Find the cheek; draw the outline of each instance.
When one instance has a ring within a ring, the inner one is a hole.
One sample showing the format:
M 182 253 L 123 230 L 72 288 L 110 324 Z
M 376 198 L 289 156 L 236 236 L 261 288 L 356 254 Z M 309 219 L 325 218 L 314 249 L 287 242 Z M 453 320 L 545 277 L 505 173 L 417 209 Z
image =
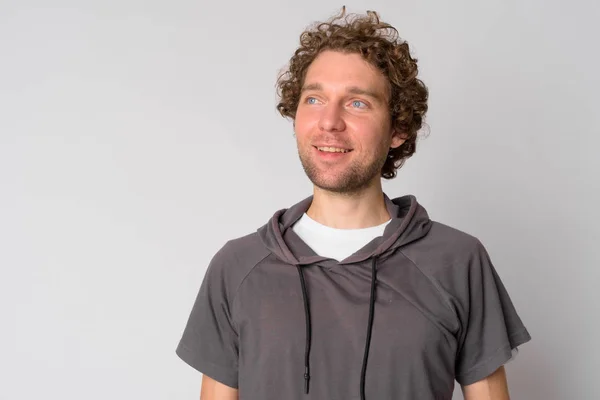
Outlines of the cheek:
M 296 113 L 295 121 L 296 125 L 296 126 L 303 127 L 301 128 L 308 126 L 316 120 L 316 117 L 312 111 L 312 113 L 305 108 L 301 107 L 299 107 Z
M 305 111 L 299 109 L 296 114 L 294 122 L 294 129 L 296 136 L 299 141 L 310 133 L 313 129 L 315 125 L 315 118 Z
M 356 132 L 355 139 L 361 143 L 364 148 L 369 149 L 369 152 L 373 153 L 377 153 L 381 150 L 379 149 L 387 147 L 387 139 L 385 131 L 382 128 L 380 124 L 377 124 L 370 120 L 357 120 L 352 125 L 352 131 Z
M 304 147 L 304 144 L 308 142 L 309 140 L 309 130 L 307 130 L 305 126 L 302 122 L 302 120 L 300 120 L 296 119 L 294 125 L 294 134 L 298 147 Z

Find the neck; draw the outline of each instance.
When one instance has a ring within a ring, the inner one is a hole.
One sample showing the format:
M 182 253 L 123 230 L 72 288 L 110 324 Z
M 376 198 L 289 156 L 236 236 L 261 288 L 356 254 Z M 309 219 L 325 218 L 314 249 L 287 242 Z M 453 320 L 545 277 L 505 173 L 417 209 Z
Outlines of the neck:
M 358 229 L 372 227 L 382 224 L 390 219 L 385 202 L 380 179 L 376 184 L 357 193 L 350 194 L 329 192 L 316 187 L 314 188 L 313 199 L 311 205 L 307 211 L 307 215 L 314 220 L 322 224 L 333 228 L 342 229 Z

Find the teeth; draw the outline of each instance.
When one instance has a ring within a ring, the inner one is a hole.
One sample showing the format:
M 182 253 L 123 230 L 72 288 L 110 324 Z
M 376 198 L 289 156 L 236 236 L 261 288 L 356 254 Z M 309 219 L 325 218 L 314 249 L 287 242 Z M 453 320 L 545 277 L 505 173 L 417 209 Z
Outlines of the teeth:
M 337 148 L 331 147 L 318 147 L 317 146 L 318 150 L 326 152 L 338 152 L 345 153 L 349 152 L 349 150 Z

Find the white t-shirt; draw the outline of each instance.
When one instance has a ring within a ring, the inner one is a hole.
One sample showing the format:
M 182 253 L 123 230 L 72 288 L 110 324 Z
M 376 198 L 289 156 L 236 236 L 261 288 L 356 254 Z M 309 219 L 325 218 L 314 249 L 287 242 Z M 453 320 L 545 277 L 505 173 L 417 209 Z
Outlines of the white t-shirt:
M 384 230 L 391 220 L 377 226 L 358 229 L 341 229 L 329 227 L 314 220 L 304 213 L 302 217 L 294 224 L 292 228 L 297 235 L 316 253 L 321 256 L 330 258 L 340 261 L 346 258 L 360 249 L 375 238 L 383 235 Z

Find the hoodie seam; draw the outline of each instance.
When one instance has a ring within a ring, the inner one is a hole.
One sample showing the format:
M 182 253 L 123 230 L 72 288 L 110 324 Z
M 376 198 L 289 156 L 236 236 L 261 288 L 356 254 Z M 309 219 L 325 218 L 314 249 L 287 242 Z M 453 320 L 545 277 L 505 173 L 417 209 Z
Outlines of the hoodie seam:
M 267 252 L 267 254 L 256 262 L 254 266 L 251 267 L 241 280 L 236 289 L 233 297 L 231 301 L 232 312 L 233 322 L 235 323 L 236 329 L 239 333 L 239 328 L 237 322 L 237 310 L 234 306 L 239 294 L 241 286 L 242 286 L 248 277 L 254 270 L 258 265 L 271 255 L 271 252 Z
M 440 295 L 448 309 L 454 314 L 454 310 L 449 299 L 448 299 L 443 290 L 436 280 L 427 274 L 418 266 L 416 262 L 411 259 L 402 249 L 397 250 L 416 267 L 415 268 L 428 280 Z

